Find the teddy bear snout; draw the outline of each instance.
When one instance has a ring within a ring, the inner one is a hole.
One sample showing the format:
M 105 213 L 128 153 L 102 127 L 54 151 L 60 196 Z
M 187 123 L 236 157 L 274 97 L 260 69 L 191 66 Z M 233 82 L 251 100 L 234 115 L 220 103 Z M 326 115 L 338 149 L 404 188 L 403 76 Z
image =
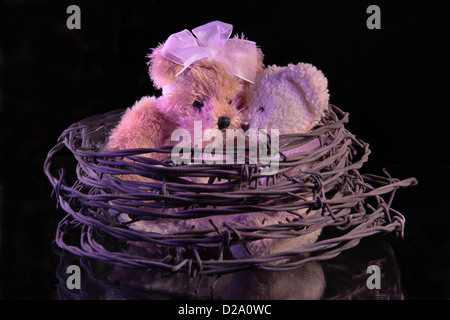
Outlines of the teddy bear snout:
M 220 130 L 225 129 L 229 126 L 231 122 L 229 117 L 223 116 L 222 116 L 218 118 L 218 129 Z

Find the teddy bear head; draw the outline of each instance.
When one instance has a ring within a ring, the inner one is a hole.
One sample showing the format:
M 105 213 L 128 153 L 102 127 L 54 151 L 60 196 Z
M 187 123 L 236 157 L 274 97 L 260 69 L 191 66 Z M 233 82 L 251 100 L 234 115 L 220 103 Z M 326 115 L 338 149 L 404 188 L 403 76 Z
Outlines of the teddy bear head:
M 223 53 L 224 49 L 210 49 L 207 44 L 199 49 L 196 47 L 188 49 L 193 51 L 202 49 L 209 50 L 205 56 L 201 56 L 193 62 L 179 61 L 170 53 L 166 52 L 168 47 L 175 46 L 168 40 L 174 40 L 170 36 L 167 41 L 155 48 L 149 56 L 149 74 L 156 88 L 162 89 L 162 95 L 158 100 L 158 107 L 168 120 L 179 128 L 186 129 L 192 133 L 195 121 L 201 121 L 203 131 L 210 129 L 216 129 L 220 130 L 241 128 L 244 121 L 243 110 L 248 107 L 249 93 L 254 79 L 247 79 L 243 76 L 238 76 L 232 72 L 234 67 L 243 65 L 250 66 L 250 73 L 255 77 L 263 68 L 263 55 L 260 49 L 254 46 L 245 54 L 233 55 L 235 46 L 247 45 L 247 40 L 235 37 L 226 41 L 228 52 Z M 180 33 L 177 33 L 176 38 L 180 38 Z M 186 34 L 187 30 L 180 32 Z M 196 38 L 196 43 L 201 42 Z M 189 55 L 188 59 L 194 60 Z
M 309 131 L 316 125 L 317 125 L 328 106 L 329 96 L 327 85 L 327 80 L 321 71 L 311 64 L 303 63 L 296 64 L 298 65 L 290 64 L 286 67 L 274 66 L 270 66 L 258 75 L 253 88 L 251 100 L 248 110 L 247 117 L 249 128 L 256 129 L 278 129 L 280 134 L 301 133 L 305 133 Z

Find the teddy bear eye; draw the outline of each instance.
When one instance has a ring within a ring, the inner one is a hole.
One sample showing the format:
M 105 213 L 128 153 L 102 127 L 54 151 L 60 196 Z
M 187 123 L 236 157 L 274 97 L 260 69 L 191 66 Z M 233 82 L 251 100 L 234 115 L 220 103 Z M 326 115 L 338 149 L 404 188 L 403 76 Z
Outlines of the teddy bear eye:
M 233 100 L 229 98 L 227 98 L 227 102 L 230 106 L 232 104 Z
M 260 107 L 259 110 L 259 112 L 263 112 L 265 110 L 264 107 Z
M 203 108 L 203 103 L 197 100 L 196 99 L 193 103 L 193 107 L 199 110 L 201 110 L 202 106 Z

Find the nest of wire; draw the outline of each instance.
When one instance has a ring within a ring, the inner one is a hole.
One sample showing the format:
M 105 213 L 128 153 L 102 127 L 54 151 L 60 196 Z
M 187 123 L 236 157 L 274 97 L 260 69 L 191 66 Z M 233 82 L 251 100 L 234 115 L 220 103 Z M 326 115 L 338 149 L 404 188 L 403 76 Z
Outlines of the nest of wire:
M 204 163 L 176 164 L 171 158 L 172 147 L 147 149 L 105 150 L 110 133 L 120 120 L 124 110 L 118 110 L 90 117 L 73 124 L 61 134 L 55 146 L 50 150 L 44 165 L 44 170 L 52 186 L 58 205 L 65 213 L 57 227 L 55 242 L 60 248 L 78 256 L 96 259 L 123 267 L 184 271 L 190 274 L 220 274 L 251 268 L 270 270 L 291 270 L 311 261 L 331 259 L 343 251 L 356 246 L 362 238 L 381 233 L 394 233 L 403 237 L 405 217 L 391 206 L 397 189 L 417 184 L 415 177 L 401 180 L 392 177 L 384 170 L 382 175 L 359 173 L 370 154 L 369 145 L 344 128 L 350 115 L 331 104 L 319 126 L 304 134 L 288 134 L 279 136 L 279 169 L 273 175 L 261 175 L 261 164 L 247 162 L 242 164 L 236 163 L 208 164 Z M 320 229 L 324 231 L 314 243 L 271 254 L 235 259 L 230 253 L 230 247 L 237 244 L 247 247 L 250 242 L 268 239 L 286 239 L 307 235 Z M 262 213 L 291 212 L 294 218 L 276 224 L 259 226 L 240 226 L 214 223 L 214 217 L 225 216 Z M 187 221 L 191 219 L 206 219 L 211 222 L 206 228 L 171 232 L 149 232 L 133 227 L 140 222 Z M 307 144 L 313 140 L 319 141 L 318 146 L 307 152 L 286 152 Z M 309 216 L 294 215 L 300 210 L 317 213 Z M 57 161 L 62 153 L 73 161 Z M 157 255 L 147 248 L 158 248 Z M 142 179 L 131 179 L 123 177 L 138 177 Z

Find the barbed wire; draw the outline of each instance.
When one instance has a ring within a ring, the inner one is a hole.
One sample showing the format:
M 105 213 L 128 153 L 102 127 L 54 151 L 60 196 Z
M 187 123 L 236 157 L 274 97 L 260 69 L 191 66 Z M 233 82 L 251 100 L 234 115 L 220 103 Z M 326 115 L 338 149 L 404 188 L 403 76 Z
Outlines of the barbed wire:
M 331 104 L 329 110 L 322 120 L 323 125 L 315 128 L 310 133 L 283 135 L 279 137 L 280 150 L 279 171 L 271 176 L 262 176 L 259 163 L 204 164 L 177 165 L 170 159 L 171 147 L 121 150 L 105 150 L 109 135 L 120 119 L 125 110 L 118 110 L 87 118 L 74 124 L 64 131 L 48 155 L 43 168 L 53 188 L 57 203 L 67 214 L 58 225 L 55 241 L 59 247 L 73 254 L 131 268 L 159 268 L 175 272 L 183 270 L 191 274 L 221 274 L 249 268 L 269 270 L 291 270 L 311 261 L 331 259 L 341 252 L 357 245 L 361 239 L 375 234 L 395 232 L 403 237 L 405 217 L 391 206 L 397 189 L 417 184 L 415 177 L 402 180 L 392 178 L 385 170 L 383 176 L 359 173 L 370 153 L 369 145 L 356 137 L 345 128 L 349 115 Z M 314 233 L 320 230 L 332 230 L 333 236 L 323 234 L 316 242 L 281 252 L 235 260 L 229 252 L 230 247 L 237 244 L 246 246 L 253 241 L 268 239 L 290 239 Z M 293 217 L 281 223 L 261 226 L 221 224 L 215 223 L 215 217 L 262 213 L 269 215 L 286 211 Z M 164 233 L 144 230 L 135 227 L 139 222 L 152 223 L 187 221 L 193 219 L 209 220 L 208 227 Z M 69 150 L 76 161 L 76 167 L 54 167 L 55 160 L 64 148 Z M 154 255 L 148 250 L 142 254 L 130 253 L 130 246 L 143 243 L 160 249 L 164 254 Z M 314 140 L 319 141 L 319 146 L 307 152 L 291 151 Z M 70 170 L 76 178 L 68 182 Z M 308 215 L 297 214 L 300 211 L 315 212 Z

